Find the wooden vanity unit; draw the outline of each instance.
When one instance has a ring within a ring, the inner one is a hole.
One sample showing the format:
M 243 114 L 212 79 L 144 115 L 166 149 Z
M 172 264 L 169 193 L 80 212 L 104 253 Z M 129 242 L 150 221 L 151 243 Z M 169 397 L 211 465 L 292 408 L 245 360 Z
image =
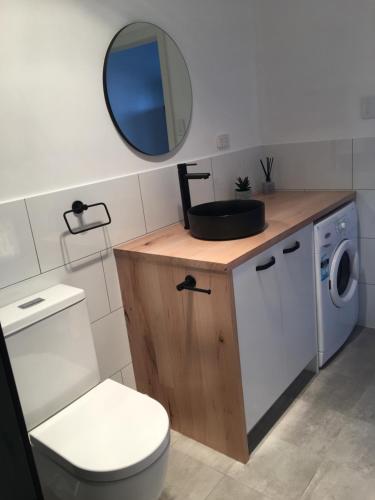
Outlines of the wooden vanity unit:
M 255 198 L 265 201 L 267 229 L 260 235 L 233 241 L 206 241 L 195 239 L 179 224 L 172 225 L 120 246 L 115 251 L 137 388 L 161 402 L 169 413 L 172 428 L 242 462 L 247 462 L 249 456 L 248 433 L 262 416 L 316 355 L 315 299 L 313 269 L 312 223 L 355 198 L 355 192 L 316 192 L 280 192 Z M 197 287 L 210 290 L 211 294 L 185 290 L 177 291 L 176 285 L 184 281 L 189 274 L 195 278 Z

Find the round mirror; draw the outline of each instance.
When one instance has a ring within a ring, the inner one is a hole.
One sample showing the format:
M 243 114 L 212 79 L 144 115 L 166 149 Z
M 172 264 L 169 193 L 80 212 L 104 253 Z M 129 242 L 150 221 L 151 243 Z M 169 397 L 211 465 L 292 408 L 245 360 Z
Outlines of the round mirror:
M 135 149 L 147 155 L 153 156 L 166 154 L 177 148 L 185 138 L 190 124 L 192 109 L 192 93 L 190 77 L 185 61 L 177 45 L 165 31 L 149 23 L 134 23 L 125 27 L 116 34 L 109 47 L 105 59 L 103 76 L 105 97 L 108 109 L 114 124 L 121 136 Z

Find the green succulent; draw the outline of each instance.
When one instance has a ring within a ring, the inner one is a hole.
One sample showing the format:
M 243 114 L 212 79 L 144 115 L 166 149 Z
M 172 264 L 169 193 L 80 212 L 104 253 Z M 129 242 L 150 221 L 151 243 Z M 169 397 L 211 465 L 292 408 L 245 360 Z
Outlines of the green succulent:
M 237 186 L 236 190 L 239 191 L 249 191 L 251 187 L 250 184 L 249 177 L 247 176 L 243 178 L 239 177 L 238 177 L 236 182 L 235 183 L 236 187 Z

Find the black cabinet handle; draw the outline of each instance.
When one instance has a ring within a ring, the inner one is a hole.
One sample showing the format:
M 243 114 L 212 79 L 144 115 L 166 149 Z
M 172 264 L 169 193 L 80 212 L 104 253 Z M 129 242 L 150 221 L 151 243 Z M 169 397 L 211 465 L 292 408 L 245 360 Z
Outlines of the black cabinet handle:
M 283 254 L 287 254 L 292 253 L 298 250 L 300 247 L 301 246 L 299 241 L 296 241 L 295 245 L 293 247 L 284 249 L 283 252 Z
M 262 271 L 267 269 L 273 266 L 276 262 L 276 261 L 275 257 L 271 257 L 270 261 L 267 263 L 263 265 L 256 266 L 256 271 Z
M 185 276 L 185 280 L 177 285 L 176 286 L 177 291 L 188 290 L 202 293 L 211 294 L 211 290 L 209 289 L 205 289 L 197 288 L 196 285 L 196 280 L 193 276 L 189 275 Z

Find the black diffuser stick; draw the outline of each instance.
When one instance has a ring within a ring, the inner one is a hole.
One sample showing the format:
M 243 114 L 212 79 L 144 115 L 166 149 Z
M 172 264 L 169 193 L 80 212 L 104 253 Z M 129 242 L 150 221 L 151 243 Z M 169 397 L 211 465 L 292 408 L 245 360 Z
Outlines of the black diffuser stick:
M 268 175 L 268 174 L 263 162 L 263 160 L 260 160 L 261 165 L 266 178 L 267 181 Z

